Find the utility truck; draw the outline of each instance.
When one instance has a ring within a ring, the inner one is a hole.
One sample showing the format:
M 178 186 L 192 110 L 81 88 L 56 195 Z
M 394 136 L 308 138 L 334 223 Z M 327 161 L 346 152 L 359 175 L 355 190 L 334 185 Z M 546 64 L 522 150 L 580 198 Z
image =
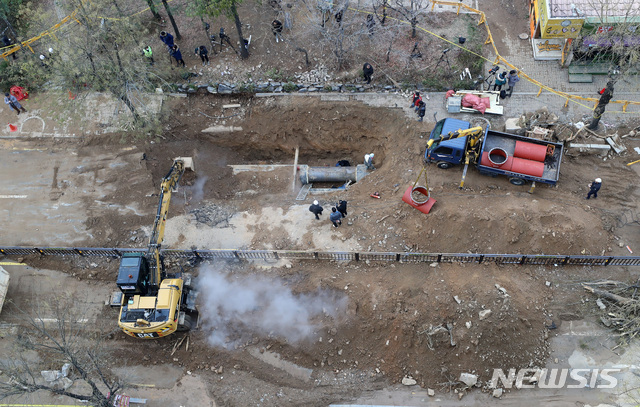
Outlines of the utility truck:
M 435 128 L 431 131 L 424 156 L 425 162 L 432 162 L 442 169 L 447 169 L 457 165 L 464 164 L 464 169 L 460 187 L 463 188 L 469 164 L 474 164 L 482 174 L 494 176 L 501 175 L 507 176 L 512 184 L 521 186 L 531 181 L 535 188 L 535 182 L 539 182 L 555 185 L 559 178 L 561 160 L 563 152 L 563 144 L 494 131 L 488 128 L 474 127 L 468 122 L 456 119 L 446 118 L 437 122 Z

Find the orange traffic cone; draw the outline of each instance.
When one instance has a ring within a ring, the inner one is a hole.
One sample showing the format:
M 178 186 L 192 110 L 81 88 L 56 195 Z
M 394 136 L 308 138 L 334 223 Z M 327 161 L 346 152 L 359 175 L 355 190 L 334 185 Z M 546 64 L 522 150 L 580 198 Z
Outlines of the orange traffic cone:
M 17 131 L 17 127 L 16 126 L 12 124 L 8 124 L 9 126 L 10 133 L 11 132 L 15 132 Z

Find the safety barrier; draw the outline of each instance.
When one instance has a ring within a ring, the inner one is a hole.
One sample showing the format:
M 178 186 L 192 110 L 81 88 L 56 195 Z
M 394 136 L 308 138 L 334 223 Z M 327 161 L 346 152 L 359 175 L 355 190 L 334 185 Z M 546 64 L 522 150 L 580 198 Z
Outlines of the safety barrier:
M 599 256 L 577 255 L 509 254 L 440 253 L 386 252 L 339 252 L 317 251 L 281 250 L 235 250 L 231 249 L 209 250 L 187 250 L 165 249 L 160 251 L 164 259 L 243 260 L 319 260 L 342 261 L 367 261 L 413 263 L 472 263 L 476 264 L 491 263 L 501 265 L 588 266 L 640 266 L 640 256 Z M 37 247 L 0 247 L 0 255 L 9 256 L 23 256 L 36 255 L 40 256 L 83 257 L 120 257 L 125 253 L 143 253 L 147 250 L 143 248 L 91 248 Z

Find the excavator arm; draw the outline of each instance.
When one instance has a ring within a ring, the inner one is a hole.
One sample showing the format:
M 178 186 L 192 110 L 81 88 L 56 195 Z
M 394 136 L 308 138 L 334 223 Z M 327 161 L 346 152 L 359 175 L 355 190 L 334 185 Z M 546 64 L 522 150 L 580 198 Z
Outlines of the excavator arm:
M 163 269 L 160 254 L 160 249 L 163 241 L 167 217 L 172 193 L 178 184 L 185 170 L 185 159 L 176 158 L 168 174 L 162 179 L 158 207 L 148 247 L 148 254 L 153 260 L 151 266 L 153 270 L 150 277 L 151 279 L 150 284 L 156 286 L 160 284 Z

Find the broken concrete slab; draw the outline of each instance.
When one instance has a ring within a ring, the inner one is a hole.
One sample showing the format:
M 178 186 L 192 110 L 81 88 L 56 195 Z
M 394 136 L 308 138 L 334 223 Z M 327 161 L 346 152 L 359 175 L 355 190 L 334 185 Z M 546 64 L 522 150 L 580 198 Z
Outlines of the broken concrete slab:
M 475 386 L 478 380 L 478 376 L 473 374 L 467 373 L 461 373 L 459 378 L 458 380 L 462 382 L 469 387 L 471 387 Z
M 505 132 L 508 133 L 517 133 L 523 130 L 521 126 L 518 124 L 520 120 L 520 118 L 510 118 L 505 120 Z
M 616 134 L 614 137 L 609 137 L 605 138 L 605 140 L 617 154 L 620 154 L 628 149 L 625 146 L 619 142 L 619 138 Z

